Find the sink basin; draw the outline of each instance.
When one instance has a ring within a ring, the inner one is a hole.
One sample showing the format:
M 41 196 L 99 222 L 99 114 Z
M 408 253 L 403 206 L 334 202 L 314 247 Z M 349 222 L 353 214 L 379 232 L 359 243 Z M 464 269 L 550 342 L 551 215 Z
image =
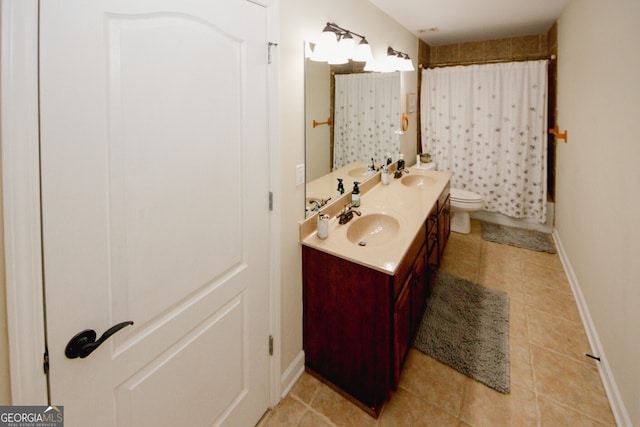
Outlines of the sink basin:
M 351 169 L 348 173 L 349 176 L 356 178 L 363 178 L 367 177 L 367 169 L 364 167 L 356 167 L 358 168 Z
M 407 175 L 401 179 L 401 183 L 406 186 L 413 187 L 423 187 L 435 184 L 438 181 L 434 178 L 429 176 L 419 175 Z
M 347 237 L 349 241 L 360 246 L 375 246 L 383 244 L 397 236 L 400 226 L 398 220 L 391 216 L 386 214 L 376 213 L 365 215 L 352 221 L 347 232 Z

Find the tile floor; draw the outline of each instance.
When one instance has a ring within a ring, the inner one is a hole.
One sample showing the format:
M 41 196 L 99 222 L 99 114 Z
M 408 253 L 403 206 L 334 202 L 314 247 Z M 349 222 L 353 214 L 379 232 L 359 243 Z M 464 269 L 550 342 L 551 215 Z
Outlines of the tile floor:
M 306 373 L 302 375 L 285 399 L 263 417 L 258 426 L 439 426 L 614 426 L 615 422 L 594 361 L 583 355 L 591 352 L 575 301 L 558 256 L 482 241 L 479 221 L 472 221 L 472 233 L 468 235 L 451 234 L 441 268 L 473 281 L 508 292 L 510 296 L 510 355 L 511 393 L 506 395 L 496 392 L 415 350 L 410 350 L 404 366 L 399 386 L 377 420 L 368 415 L 328 387 Z

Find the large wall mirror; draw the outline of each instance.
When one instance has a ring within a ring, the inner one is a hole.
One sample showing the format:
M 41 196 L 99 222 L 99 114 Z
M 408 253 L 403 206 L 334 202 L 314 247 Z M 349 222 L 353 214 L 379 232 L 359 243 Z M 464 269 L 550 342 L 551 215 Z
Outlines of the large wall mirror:
M 305 58 L 305 165 L 306 169 L 305 208 L 310 214 L 317 203 L 332 203 L 337 197 L 338 177 L 343 181 L 345 192 L 351 192 L 354 181 L 362 182 L 374 176 L 389 152 L 395 160 L 399 151 L 398 125 L 400 121 L 400 73 L 370 73 L 363 71 L 364 63 L 352 62 L 341 65 L 330 65 L 324 62 L 317 62 Z

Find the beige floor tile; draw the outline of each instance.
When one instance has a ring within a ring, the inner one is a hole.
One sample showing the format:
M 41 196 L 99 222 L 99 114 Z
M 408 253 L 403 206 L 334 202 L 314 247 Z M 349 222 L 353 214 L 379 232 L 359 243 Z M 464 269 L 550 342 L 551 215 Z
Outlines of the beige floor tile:
M 552 254 L 530 250 L 522 249 L 521 252 L 521 259 L 523 262 L 527 262 L 535 264 L 539 266 L 547 267 L 562 271 L 563 271 L 563 267 L 558 254 Z
M 544 348 L 564 355 L 591 366 L 595 366 L 595 362 L 583 354 L 592 352 L 585 331 L 581 324 L 571 321 L 553 316 L 538 310 L 533 309 L 528 311 L 529 330 L 531 343 Z
M 481 225 L 481 221 L 472 219 L 471 222 L 471 231 L 469 235 L 467 235 L 471 238 L 477 238 L 481 239 L 482 229 Z
M 291 394 L 307 404 L 310 403 L 313 397 L 321 387 L 322 383 L 311 375 L 305 372 L 298 380 L 291 390 Z
M 401 376 L 399 386 L 417 396 L 455 416 L 458 416 L 462 400 L 463 386 L 466 376 L 422 353 L 412 348 L 408 354 Z
M 533 369 L 531 361 L 531 356 L 530 345 L 528 341 L 519 339 L 511 336 L 509 341 L 510 355 L 510 378 L 511 384 L 517 385 L 526 389 L 534 391 L 535 389 L 533 377 Z
M 611 427 L 616 424 L 608 424 L 593 419 L 568 407 L 562 406 L 542 396 L 538 396 L 538 403 L 540 410 L 542 427 L 574 426 L 587 427 Z
M 479 269 L 477 264 L 472 264 L 464 260 L 457 260 L 452 257 L 446 257 L 440 265 L 440 269 L 462 278 L 469 280 L 477 284 L 478 278 L 478 273 Z
M 525 302 L 527 306 L 553 315 L 559 317 L 576 322 L 581 322 L 581 317 L 573 295 L 562 290 L 547 287 L 537 286 L 530 286 L 525 288 Z
M 292 427 L 297 426 L 307 410 L 307 406 L 289 395 L 284 399 L 271 411 L 266 414 L 257 426 L 259 427 Z
M 360 408 L 327 386 L 323 384 L 313 398 L 310 405 L 312 408 L 338 426 L 353 427 L 376 426 L 376 420 L 366 413 Z
M 524 287 L 522 277 L 518 267 L 518 272 L 508 272 L 503 270 L 498 266 L 490 264 L 491 263 L 486 264 L 484 258 L 481 263 L 480 270 L 478 276 L 478 283 L 484 286 L 494 289 L 498 289 L 508 293 L 511 299 L 522 301 L 524 301 Z
M 522 250 L 513 246 L 486 241 L 482 241 L 482 254 L 483 258 L 490 262 L 506 267 L 511 267 L 515 269 L 519 269 L 521 262 L 521 254 Z
M 596 367 L 589 366 L 573 359 L 532 344 L 532 349 L 535 384 L 539 395 L 554 401 L 564 406 L 572 408 L 579 412 L 604 423 L 614 423 L 614 419 L 601 381 Z
M 312 411 L 307 411 L 303 416 L 297 427 L 330 427 L 334 425 L 328 421 L 323 417 L 321 415 L 317 414 Z
M 468 261 L 470 263 L 475 263 L 479 262 L 482 246 L 482 241 L 475 239 L 469 239 L 468 236 L 456 233 L 452 233 L 449 237 L 445 251 L 445 257 L 451 256 L 460 259 Z
M 543 286 L 570 293 L 572 292 L 570 285 L 563 270 L 558 270 L 552 267 L 538 265 L 529 261 L 524 261 L 522 264 L 523 275 L 525 290 L 530 287 L 535 286 Z
M 510 338 L 518 339 L 522 341 L 529 342 L 529 331 L 528 320 L 526 312 L 525 303 L 522 301 L 514 300 L 510 300 L 509 305 L 510 316 L 509 317 L 509 332 Z
M 475 427 L 514 426 L 538 426 L 538 414 L 534 392 L 512 384 L 510 394 L 502 394 L 480 383 L 469 379 L 466 384 L 465 392 L 460 419 L 465 422 Z
M 389 403 L 384 408 L 378 423 L 379 427 L 399 427 L 403 426 L 410 427 L 457 427 L 459 423 L 457 418 L 449 414 L 445 411 L 410 393 L 402 388 L 399 388 Z

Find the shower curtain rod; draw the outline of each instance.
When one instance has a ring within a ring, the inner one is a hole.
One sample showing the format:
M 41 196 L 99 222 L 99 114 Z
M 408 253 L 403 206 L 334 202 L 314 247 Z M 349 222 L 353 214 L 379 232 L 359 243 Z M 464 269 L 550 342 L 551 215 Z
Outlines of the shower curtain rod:
M 551 54 L 553 55 L 519 58 L 506 59 L 488 60 L 469 61 L 457 62 L 449 62 L 445 63 L 431 64 L 421 65 L 421 68 L 436 68 L 452 66 L 480 65 L 483 64 L 504 63 L 509 62 L 520 62 L 538 60 L 542 60 L 546 59 L 552 61 L 556 59 L 556 54 Z

